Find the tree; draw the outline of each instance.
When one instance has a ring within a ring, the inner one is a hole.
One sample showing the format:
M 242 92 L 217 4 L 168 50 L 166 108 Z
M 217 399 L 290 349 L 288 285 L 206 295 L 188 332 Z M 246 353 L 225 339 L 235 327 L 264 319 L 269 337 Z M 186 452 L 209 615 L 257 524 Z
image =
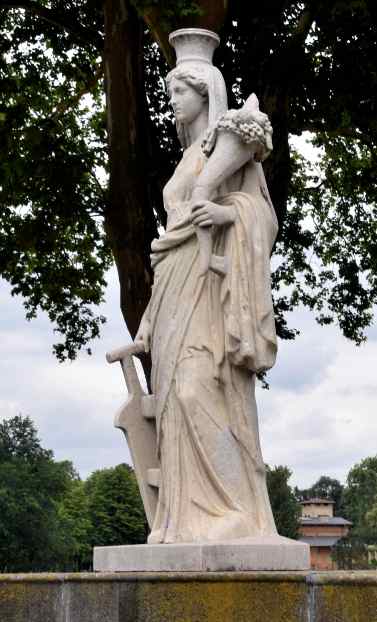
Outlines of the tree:
M 36 428 L 30 418 L 19 415 L 0 423 L 0 461 L 3 462 L 15 459 L 27 461 L 48 460 L 52 458 L 52 452 L 41 447 Z
M 299 500 L 306 500 L 313 497 L 325 498 L 334 501 L 334 516 L 344 516 L 345 510 L 343 500 L 344 487 L 337 479 L 324 475 L 322 475 L 310 488 L 301 490 L 297 488 L 295 490 L 295 494 Z
M 374 566 L 369 564 L 368 553 L 368 549 L 364 539 L 354 535 L 350 535 L 344 538 L 343 538 L 336 543 L 332 550 L 332 557 L 336 565 L 339 570 L 357 570 L 370 569 Z
M 364 458 L 360 463 L 353 466 L 349 472 L 347 478 L 347 483 L 344 494 L 344 501 L 347 515 L 353 523 L 353 534 L 368 540 L 376 540 L 377 535 L 374 522 L 375 512 L 375 508 L 377 504 L 377 456 Z
M 370 558 L 370 554 L 375 551 L 377 540 L 377 456 L 366 458 L 351 468 L 347 477 L 347 481 L 344 491 L 344 504 L 346 516 L 353 522 L 352 530 L 349 535 L 338 542 L 334 550 L 334 558 L 339 568 L 350 569 L 362 569 L 375 567 L 375 561 Z
M 60 532 L 64 539 L 66 553 L 65 557 L 60 559 L 59 570 L 80 571 L 92 569 L 92 557 L 93 553 L 92 548 L 93 530 L 89 507 L 88 499 L 85 488 L 85 483 L 79 479 L 75 479 L 65 494 L 58 506 L 58 517 L 61 528 Z
M 95 545 L 129 544 L 145 542 L 147 534 L 147 523 L 134 472 L 130 466 L 123 464 L 113 468 L 96 471 L 83 483 L 69 461 L 55 462 L 52 451 L 43 448 L 40 443 L 35 426 L 29 417 L 17 416 L 0 424 L 0 572 L 56 571 L 72 571 L 89 570 L 92 566 L 92 550 Z
M 376 543 L 377 541 L 377 503 L 376 503 L 372 505 L 372 507 L 366 512 L 365 517 L 365 523 L 368 530 L 373 536 L 373 537 Z
M 147 534 L 147 523 L 135 475 L 131 467 L 126 464 L 121 464 L 116 467 L 96 471 L 86 480 L 84 488 L 88 501 L 88 511 L 92 525 L 91 538 L 92 545 L 100 546 L 145 543 Z
M 58 515 L 57 507 L 76 475 L 70 462 L 55 462 L 51 451 L 42 448 L 38 439 L 36 430 L 31 420 L 27 417 L 17 416 L 0 424 L 0 572 L 6 572 L 51 570 L 68 555 L 66 540 Z
M 267 467 L 267 483 L 269 496 L 274 517 L 278 533 L 283 536 L 291 538 L 298 538 L 299 519 L 301 515 L 301 508 L 291 488 L 287 482 L 291 476 L 291 472 L 287 466 L 281 466 Z
M 375 223 L 377 126 L 374 95 L 377 87 L 375 29 L 377 6 L 374 0 L 313 0 L 255 3 L 178 0 L 3 0 L 0 10 L 0 206 L 0 271 L 23 298 L 29 319 L 41 309 L 47 312 L 64 339 L 55 349 L 59 359 L 70 358 L 93 337 L 98 335 L 103 318 L 95 316 L 92 307 L 102 301 L 105 271 L 113 257 L 118 269 L 123 314 L 134 336 L 152 284 L 148 245 L 165 219 L 160 192 L 179 154 L 161 83 L 172 57 L 167 42 L 167 30 L 186 24 L 218 28 L 225 15 L 216 13 L 228 5 L 217 61 L 232 88 L 230 102 L 234 107 L 254 89 L 260 98 L 261 108 L 270 115 L 274 129 L 274 153 L 264 166 L 281 227 L 275 253 L 280 257 L 272 279 L 279 336 L 293 338 L 295 331 L 287 327 L 286 312 L 302 303 L 313 310 L 322 324 L 336 320 L 345 335 L 359 343 L 372 317 L 372 309 L 377 297 Z M 313 144 L 321 150 L 317 167 L 311 167 L 288 145 L 289 134 L 298 135 L 309 130 Z M 110 174 L 108 185 L 97 174 L 102 166 Z M 157 40 L 165 58 L 151 39 Z M 106 85 L 106 116 L 103 99 Z

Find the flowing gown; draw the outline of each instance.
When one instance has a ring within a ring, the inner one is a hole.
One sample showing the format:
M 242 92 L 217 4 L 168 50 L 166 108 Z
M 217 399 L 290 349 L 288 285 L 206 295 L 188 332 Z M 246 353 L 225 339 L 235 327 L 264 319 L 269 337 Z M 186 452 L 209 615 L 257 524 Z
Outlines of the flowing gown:
M 152 243 L 152 263 L 155 273 L 152 295 L 146 313 L 151 324 L 152 388 L 155 397 L 159 455 L 161 464 L 161 479 L 157 510 L 148 543 L 216 541 L 261 535 L 273 535 L 276 531 L 267 492 L 265 470 L 260 448 L 255 397 L 255 373 L 272 367 L 276 354 L 276 336 L 270 288 L 270 254 L 277 230 L 276 215 L 261 186 L 256 162 L 251 161 L 221 187 L 215 202 L 235 207 L 236 221 L 227 227 L 214 228 L 213 236 L 215 253 L 227 255 L 229 267 L 225 278 L 210 272 L 204 277 L 199 277 L 199 248 L 194 226 L 190 222 L 190 201 L 195 182 L 206 161 L 199 140 L 184 151 L 182 159 L 164 190 L 164 201 L 168 216 L 167 232 Z

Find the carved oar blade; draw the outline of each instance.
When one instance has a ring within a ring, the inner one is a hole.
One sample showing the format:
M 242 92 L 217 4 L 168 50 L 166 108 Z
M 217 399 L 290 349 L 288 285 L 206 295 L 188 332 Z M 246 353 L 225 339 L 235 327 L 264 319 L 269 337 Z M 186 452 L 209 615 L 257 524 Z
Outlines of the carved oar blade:
M 158 496 L 158 489 L 149 483 L 149 471 L 159 470 L 159 462 L 157 456 L 157 441 L 156 424 L 154 416 L 154 399 L 152 395 L 146 395 L 141 387 L 132 357 L 133 352 L 124 350 L 118 358 L 113 357 L 109 362 L 116 360 L 120 361 L 129 394 L 126 402 L 115 416 L 114 426 L 120 429 L 124 432 L 129 448 L 148 523 L 151 528 L 156 511 Z
M 155 419 L 145 418 L 142 413 L 141 402 L 141 398 L 131 395 L 126 403 L 115 416 L 114 425 L 124 432 L 129 448 L 134 468 L 149 526 L 152 525 L 156 509 L 158 496 L 158 490 L 150 485 L 149 480 L 149 470 L 159 468 L 159 462 L 157 458 L 157 445 Z

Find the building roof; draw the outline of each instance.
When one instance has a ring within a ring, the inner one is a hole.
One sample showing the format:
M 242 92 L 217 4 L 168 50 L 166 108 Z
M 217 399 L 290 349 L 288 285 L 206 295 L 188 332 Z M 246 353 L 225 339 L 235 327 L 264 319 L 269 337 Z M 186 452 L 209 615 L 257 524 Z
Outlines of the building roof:
M 335 517 L 321 516 L 319 517 L 301 517 L 299 520 L 301 525 L 325 525 L 340 526 L 351 525 L 353 523 L 341 517 Z
M 335 545 L 341 538 L 338 536 L 312 536 L 314 537 L 306 536 L 299 536 L 299 540 L 308 544 L 312 547 L 314 546 L 319 547 L 331 547 Z
M 317 504 L 335 504 L 335 502 L 333 500 L 325 498 L 313 497 L 314 498 L 307 499 L 300 502 L 302 504 L 300 505 Z

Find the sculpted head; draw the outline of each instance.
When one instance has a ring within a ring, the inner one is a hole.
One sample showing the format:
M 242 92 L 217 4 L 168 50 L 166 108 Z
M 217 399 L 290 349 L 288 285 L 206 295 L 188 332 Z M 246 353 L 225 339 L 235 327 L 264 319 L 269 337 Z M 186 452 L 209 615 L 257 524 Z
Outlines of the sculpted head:
M 213 126 L 218 118 L 227 111 L 227 99 L 225 83 L 220 71 L 213 65 L 212 60 L 214 51 L 219 44 L 220 40 L 217 34 L 202 28 L 184 28 L 172 32 L 169 36 L 169 42 L 174 47 L 176 54 L 176 66 L 167 76 L 167 88 L 176 119 L 178 137 L 184 149 L 190 145 L 190 134 L 193 133 L 187 129 L 197 120 L 195 126 L 202 125 L 204 120 L 207 128 Z
M 178 137 L 184 149 L 190 145 L 188 127 L 201 115 L 205 115 L 207 125 L 211 126 L 216 122 L 217 118 L 227 110 L 227 100 L 225 83 L 220 71 L 215 67 L 207 63 L 197 63 L 187 62 L 179 65 L 168 74 L 166 81 L 169 98 L 175 114 Z
M 186 70 L 177 68 L 167 75 L 167 87 L 170 103 L 173 109 L 177 123 L 187 125 L 193 122 L 204 110 L 208 110 L 208 86 L 203 77 Z

